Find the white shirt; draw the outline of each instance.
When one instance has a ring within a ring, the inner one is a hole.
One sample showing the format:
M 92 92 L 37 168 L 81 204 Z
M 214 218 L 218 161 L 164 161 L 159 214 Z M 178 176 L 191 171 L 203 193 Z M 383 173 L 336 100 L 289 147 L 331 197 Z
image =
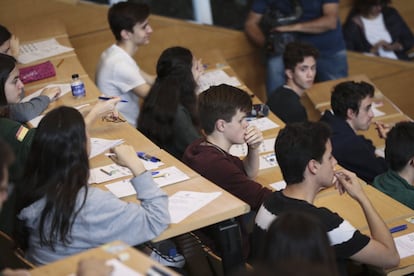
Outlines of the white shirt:
M 144 79 L 140 73 L 140 69 L 134 59 L 124 50 L 115 44 L 114 44 L 102 53 L 96 72 L 96 84 L 103 94 L 109 96 L 118 96 L 127 101 L 126 103 L 122 102 L 118 103 L 117 106 L 118 111 L 124 116 L 128 123 L 135 127 L 139 113 L 139 97 L 131 90 L 136 87 L 146 83 Z
M 392 39 L 390 34 L 386 28 L 385 25 L 382 13 L 380 13 L 376 18 L 372 19 L 368 19 L 361 16 L 362 21 L 364 26 L 364 32 L 367 39 L 370 44 L 373 45 L 382 40 L 386 41 L 388 43 L 392 43 Z M 396 55 L 393 51 L 387 51 L 380 47 L 378 52 L 379 56 L 388 58 L 393 59 L 398 59 Z

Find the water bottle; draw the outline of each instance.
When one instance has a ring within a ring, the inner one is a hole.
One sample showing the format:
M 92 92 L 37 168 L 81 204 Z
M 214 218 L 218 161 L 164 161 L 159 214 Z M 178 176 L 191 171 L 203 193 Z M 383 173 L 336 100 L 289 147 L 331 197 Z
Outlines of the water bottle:
M 80 98 L 85 96 L 86 94 L 84 83 L 81 81 L 78 74 L 73 74 L 72 77 L 71 87 L 72 95 L 77 98 Z

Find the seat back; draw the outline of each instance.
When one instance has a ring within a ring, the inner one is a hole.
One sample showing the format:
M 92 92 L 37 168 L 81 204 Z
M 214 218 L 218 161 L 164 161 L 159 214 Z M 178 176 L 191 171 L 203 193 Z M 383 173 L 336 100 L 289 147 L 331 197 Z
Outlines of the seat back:
M 35 266 L 23 257 L 23 252 L 17 248 L 13 239 L 6 234 L 0 230 L 0 247 L 2 252 L 1 255 L 1 259 L 3 263 L 7 268 L 16 269 L 31 269 L 35 267 Z

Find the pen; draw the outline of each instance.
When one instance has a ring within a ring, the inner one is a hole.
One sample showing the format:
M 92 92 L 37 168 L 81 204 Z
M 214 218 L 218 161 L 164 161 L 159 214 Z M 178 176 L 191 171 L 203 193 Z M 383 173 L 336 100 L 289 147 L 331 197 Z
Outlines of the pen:
M 109 100 L 113 98 L 111 97 L 109 97 L 99 96 L 98 99 L 103 100 Z M 119 102 L 124 102 L 124 103 L 129 101 L 126 100 L 122 100 Z
M 406 228 L 407 230 L 407 224 L 402 224 L 404 225 L 395 226 L 397 227 L 390 228 L 390 233 L 394 233 L 405 230 Z
M 113 175 L 112 174 L 112 172 L 109 172 L 101 168 L 100 171 L 108 175 L 109 176 Z
M 148 161 L 155 162 L 157 162 L 162 161 L 160 159 L 154 156 L 152 156 L 144 152 L 137 152 L 137 156 L 142 159 Z
M 62 58 L 56 66 L 56 68 L 59 68 L 62 64 L 64 62 L 64 58 L 63 60 Z
M 169 276 L 170 274 L 166 272 L 155 266 L 151 266 L 146 273 L 146 276 Z
M 150 175 L 154 176 L 160 173 L 158 172 L 160 171 L 155 171 L 150 173 L 152 174 Z

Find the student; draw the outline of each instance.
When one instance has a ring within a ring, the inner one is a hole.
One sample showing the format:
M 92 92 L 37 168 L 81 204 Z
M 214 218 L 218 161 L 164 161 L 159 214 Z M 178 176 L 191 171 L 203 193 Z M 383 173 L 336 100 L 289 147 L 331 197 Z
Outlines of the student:
M 284 190 L 273 193 L 262 205 L 256 217 L 253 243 L 262 246 L 266 232 L 273 220 L 283 212 L 295 210 L 299 212 L 313 214 L 323 223 L 324 228 L 335 251 L 339 267 L 339 271 L 344 272 L 343 262 L 347 259 L 351 259 L 363 263 L 385 268 L 389 268 L 399 265 L 399 256 L 392 237 L 386 225 L 375 210 L 356 176 L 351 172 L 344 170 L 334 171 L 336 161 L 332 154 L 329 128 L 321 122 L 307 122 L 288 125 L 279 132 L 275 145 L 275 151 L 280 168 L 287 185 Z M 324 207 L 317 207 L 313 205 L 314 199 L 319 191 L 335 184 L 340 194 L 346 193 L 360 205 L 366 218 L 370 232 L 371 238 L 361 233 L 348 222 L 337 214 Z
M 142 203 L 134 203 L 122 201 L 108 191 L 104 191 L 100 188 L 88 187 L 90 141 L 86 132 L 84 120 L 80 113 L 76 109 L 62 106 L 49 112 L 41 121 L 32 142 L 32 147 L 26 165 L 24 177 L 25 189 L 21 191 L 19 200 L 18 217 L 28 234 L 27 238 L 28 246 L 26 253 L 27 258 L 35 264 L 45 264 L 115 240 L 121 240 L 130 245 L 140 244 L 154 238 L 167 228 L 169 223 L 168 202 L 168 197 L 154 182 L 150 172 L 147 172 L 131 146 L 121 145 L 111 150 L 116 154 L 112 159 L 115 163 L 129 168 L 135 176 L 130 180 L 137 193 L 137 198 Z
M 375 148 L 371 140 L 368 140 L 361 135 L 357 135 L 357 131 L 363 131 L 368 130 L 374 116 L 372 109 L 371 110 L 374 93 L 374 87 L 370 84 L 365 82 L 345 81 L 335 86 L 331 96 L 331 106 L 334 114 L 326 110 L 320 120 L 326 123 L 331 127 L 332 133 L 331 139 L 333 150 L 333 154 L 341 166 L 357 174 L 357 176 L 368 183 L 372 183 L 374 177 L 386 171 L 387 165 L 384 158 L 375 156 Z M 385 125 L 378 122 L 376 124 L 381 134 L 384 131 Z
M 212 86 L 198 96 L 198 109 L 201 127 L 206 137 L 198 139 L 188 146 L 183 157 L 183 162 L 203 176 L 248 204 L 253 212 L 257 211 L 264 199 L 271 194 L 271 190 L 254 181 L 259 169 L 259 147 L 263 140 L 262 134 L 255 126 L 250 126 L 246 120 L 246 114 L 252 110 L 252 102 L 250 96 L 243 90 L 224 84 L 217 86 Z M 242 234 L 243 256 L 247 258 L 249 251 L 248 237 L 250 232 L 248 220 L 250 215 L 246 215 L 239 219 Z M 242 160 L 228 153 L 232 144 L 242 144 L 247 143 L 248 155 Z
M 389 6 L 391 0 L 356 0 L 343 26 L 343 32 L 347 49 L 353 51 L 372 54 L 382 57 L 394 59 L 409 60 L 407 53 L 414 45 L 414 36 L 410 28 L 395 8 Z
M 1 25 L 0 26 L 0 53 L 1 53 L 13 56 L 13 57 L 17 58 L 19 54 L 19 39 L 8 30 L 5 26 Z
M 296 211 L 287 211 L 280 214 L 271 224 L 266 234 L 264 246 L 259 258 L 259 264 L 264 264 L 269 267 L 274 267 L 275 271 L 286 262 L 298 260 L 305 261 L 317 266 L 324 267 L 329 271 L 328 275 L 337 275 L 338 273 L 333 249 L 330 245 L 328 237 L 324 227 L 318 218 L 308 213 L 304 213 Z M 304 269 L 296 267 L 298 270 Z
M 24 95 L 23 88 L 25 87 L 19 78 L 19 70 L 17 67 L 17 62 L 14 57 L 4 54 L 0 54 L 0 113 L 2 117 L 7 117 L 13 120 L 23 123 L 28 121 L 39 115 L 41 113 L 47 108 L 50 102 L 56 99 L 60 93 L 60 89 L 57 87 L 43 89 L 40 96 L 32 98 L 29 102 L 20 103 L 20 102 Z
M 316 75 L 316 61 L 319 55 L 318 50 L 309 44 L 298 42 L 291 42 L 286 47 L 283 56 L 283 60 L 285 68 L 286 84 L 277 88 L 268 99 L 267 104 L 273 113 L 277 115 L 284 123 L 303 122 L 308 120 L 306 111 L 300 101 L 300 97 L 302 97 L 306 90 L 312 86 Z
M 399 122 L 388 132 L 386 140 L 385 158 L 390 168 L 388 171 L 378 176 L 374 180 L 373 185 L 378 189 L 398 201 L 414 210 L 414 126 L 414 122 Z
M 267 38 L 272 34 L 287 34 L 292 33 L 296 35 L 296 40 L 306 42 L 316 47 L 320 53 L 317 64 L 317 81 L 323 81 L 345 77 L 348 75 L 348 69 L 345 45 L 342 33 L 339 17 L 339 0 L 258 0 L 254 0 L 250 11 L 245 22 L 245 31 L 247 36 L 257 45 L 265 49 L 274 47 L 266 47 Z M 285 83 L 283 62 L 281 54 L 277 55 L 271 52 L 267 51 L 266 60 L 267 71 L 266 80 L 267 96 L 269 97 L 276 89 Z M 265 33 L 260 26 L 265 15 L 270 14 L 268 21 L 277 22 L 276 16 L 284 22 Z M 296 17 L 295 24 L 291 19 Z M 277 38 L 281 36 L 274 35 Z
M 15 156 L 15 160 L 9 169 L 9 175 L 10 179 L 16 186 L 25 185 L 22 181 L 23 170 L 28 156 L 36 129 L 32 128 L 30 129 L 23 125 L 15 121 L 0 116 L 0 138 L 7 142 L 11 147 Z M 89 128 L 96 120 L 96 119 L 111 112 L 116 112 L 115 105 L 119 102 L 120 98 L 115 98 L 110 100 L 97 102 L 91 109 L 85 118 L 85 123 Z M 0 230 L 10 235 L 13 233 L 15 212 L 16 212 L 15 207 L 16 193 L 11 193 L 10 198 L 4 207 L 4 209 L 0 217 Z
M 200 61 L 194 58 L 190 50 L 182 47 L 172 47 L 163 51 L 157 63 L 157 77 L 146 99 L 143 104 L 141 113 L 138 118 L 138 130 L 140 131 L 160 147 L 163 148 L 178 159 L 181 159 L 185 150 L 188 145 L 201 136 L 199 130 L 199 121 L 196 112 L 196 104 L 197 98 L 196 93 L 197 81 L 203 71 L 202 66 Z
M 148 22 L 149 12 L 149 5 L 130 2 L 120 2 L 110 7 L 108 14 L 108 19 L 111 30 L 117 42 L 102 53 L 96 72 L 96 83 L 101 92 L 110 96 L 118 96 L 127 102 L 119 106 L 119 111 L 132 126 L 136 127 L 137 119 L 139 112 L 139 98 L 145 98 L 150 90 L 150 86 L 154 83 L 155 77 L 148 74 L 139 68 L 133 57 L 139 47 L 148 44 L 152 29 Z
M 252 105 L 250 96 L 244 90 L 224 84 L 217 86 L 212 86 L 198 96 L 198 109 L 201 127 L 206 136 L 191 143 L 186 150 L 183 157 L 183 162 L 211 181 L 234 195 L 250 205 L 252 210 L 258 210 L 265 197 L 272 193 L 271 191 L 253 180 L 257 176 L 259 168 L 259 147 L 263 140 L 262 134 L 255 126 L 250 126 L 246 120 L 246 114 L 251 111 Z M 248 149 L 248 153 L 245 159 L 241 160 L 229 153 L 230 147 L 234 144 L 242 144 L 247 143 Z

